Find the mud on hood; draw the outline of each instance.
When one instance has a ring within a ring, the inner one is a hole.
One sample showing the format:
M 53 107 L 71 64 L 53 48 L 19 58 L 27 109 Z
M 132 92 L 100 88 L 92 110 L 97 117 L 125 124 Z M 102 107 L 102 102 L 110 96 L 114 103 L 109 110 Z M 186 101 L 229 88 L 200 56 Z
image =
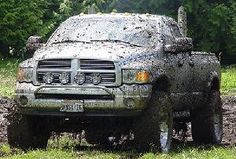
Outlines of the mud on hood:
M 141 60 L 142 57 L 146 59 L 150 56 L 158 55 L 156 54 L 153 48 L 148 48 L 129 45 L 130 44 L 117 43 L 103 42 L 105 43 L 100 42 L 92 43 L 83 43 L 77 42 L 75 43 L 67 43 L 55 44 L 43 47 L 36 51 L 34 55 L 34 60 L 55 59 L 66 59 L 70 58 L 91 59 L 99 59 L 104 60 L 119 61 L 119 62 L 124 64 L 131 61 L 136 60 Z

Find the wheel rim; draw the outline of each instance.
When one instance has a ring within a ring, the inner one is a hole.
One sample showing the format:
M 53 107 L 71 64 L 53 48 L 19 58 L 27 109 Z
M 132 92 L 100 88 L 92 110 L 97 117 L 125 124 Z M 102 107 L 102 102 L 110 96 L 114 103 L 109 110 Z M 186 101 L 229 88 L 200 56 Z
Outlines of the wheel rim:
M 222 132 L 221 115 L 219 114 L 215 114 L 214 117 L 214 132 L 217 142 L 219 142 L 221 140 Z
M 166 122 L 162 122 L 160 125 L 160 145 L 162 150 L 165 151 L 166 148 L 168 143 L 169 137 L 169 127 L 167 123 Z

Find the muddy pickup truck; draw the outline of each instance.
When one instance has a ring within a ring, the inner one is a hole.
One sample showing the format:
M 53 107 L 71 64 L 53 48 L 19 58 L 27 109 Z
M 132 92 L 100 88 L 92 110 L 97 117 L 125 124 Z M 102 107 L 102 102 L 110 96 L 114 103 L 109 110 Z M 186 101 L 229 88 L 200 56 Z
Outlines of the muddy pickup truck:
M 205 144 L 219 144 L 222 139 L 222 119 L 220 91 L 220 64 L 215 54 L 192 51 L 192 39 L 184 36 L 180 30 L 178 23 L 171 18 L 164 16 L 144 14 L 117 14 L 102 14 L 80 15 L 71 17 L 61 24 L 51 36 L 45 44 L 38 44 L 41 40 L 36 38 L 32 44 L 40 48 L 35 51 L 33 57 L 21 63 L 18 70 L 15 100 L 19 109 L 15 114 L 15 118 L 8 127 L 8 141 L 11 147 L 19 147 L 24 149 L 35 148 L 45 148 L 51 132 L 83 132 L 88 143 L 106 145 L 119 141 L 123 135 L 128 135 L 137 150 L 146 151 L 168 151 L 171 145 L 173 129 L 176 125 L 191 122 L 192 135 L 194 142 Z

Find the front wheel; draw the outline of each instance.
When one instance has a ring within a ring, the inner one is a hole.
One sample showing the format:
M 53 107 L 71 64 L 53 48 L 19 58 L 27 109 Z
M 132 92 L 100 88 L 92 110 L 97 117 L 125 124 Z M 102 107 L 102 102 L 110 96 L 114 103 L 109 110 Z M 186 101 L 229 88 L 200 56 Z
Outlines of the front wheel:
M 172 104 L 169 95 L 165 92 L 154 92 L 152 95 L 149 108 L 146 109 L 141 116 L 138 117 L 134 123 L 134 136 L 135 144 L 139 152 L 140 151 L 150 151 L 155 152 L 159 151 L 163 152 L 167 152 L 171 149 L 172 134 L 173 128 L 172 130 L 173 121 L 172 108 Z
M 208 99 L 207 104 L 200 108 L 192 111 L 191 117 L 192 121 L 191 120 L 192 128 L 192 135 L 194 142 L 196 142 L 202 144 L 220 144 L 223 134 L 223 124 L 222 105 L 219 91 L 212 90 L 209 95 Z
M 46 148 L 48 139 L 50 135 L 46 124 L 43 119 L 37 118 L 33 118 L 31 117 L 18 114 L 14 114 L 14 120 L 10 122 L 10 124 L 7 129 L 8 141 L 9 145 L 14 148 L 20 148 L 24 150 L 34 149 L 41 148 Z

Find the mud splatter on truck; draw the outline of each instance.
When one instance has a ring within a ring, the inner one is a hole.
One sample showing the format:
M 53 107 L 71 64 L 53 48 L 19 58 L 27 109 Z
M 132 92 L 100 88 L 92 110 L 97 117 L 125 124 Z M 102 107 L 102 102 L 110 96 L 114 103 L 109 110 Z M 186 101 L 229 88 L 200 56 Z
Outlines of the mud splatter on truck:
M 21 117 L 18 122 L 12 122 L 8 127 L 8 142 L 13 147 L 20 147 L 24 149 L 33 148 L 45 148 L 51 131 L 80 131 L 85 130 L 86 139 L 90 142 L 105 145 L 120 139 L 123 134 L 133 134 L 135 147 L 142 151 L 168 151 L 171 145 L 173 122 L 191 122 L 193 138 L 195 142 L 207 144 L 219 144 L 222 139 L 222 117 L 220 93 L 220 64 L 214 54 L 192 51 L 192 39 L 184 36 L 180 31 L 178 24 L 171 18 L 164 16 L 144 14 L 90 14 L 71 17 L 60 25 L 58 29 L 54 32 L 45 45 L 34 45 L 41 46 L 34 54 L 33 58 L 27 60 L 20 64 L 19 68 L 15 99 L 17 103 Z

